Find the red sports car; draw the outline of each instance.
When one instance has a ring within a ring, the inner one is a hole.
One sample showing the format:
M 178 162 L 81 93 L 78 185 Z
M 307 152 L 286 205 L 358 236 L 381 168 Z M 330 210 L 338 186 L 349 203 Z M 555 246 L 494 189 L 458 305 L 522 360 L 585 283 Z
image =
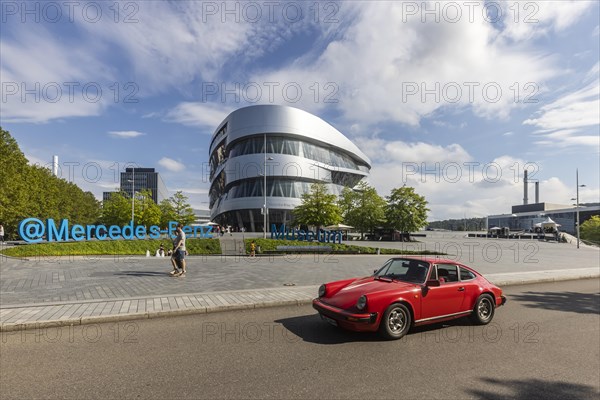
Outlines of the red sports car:
M 402 257 L 390 259 L 371 276 L 364 278 L 357 278 L 333 282 L 321 285 L 317 298 L 313 300 L 313 306 L 324 320 L 336 326 L 356 331 L 378 331 L 387 339 L 398 339 L 404 336 L 411 327 L 444 321 L 470 315 L 476 324 L 487 324 L 492 320 L 496 307 L 503 305 L 506 301 L 501 289 L 488 281 L 481 275 L 472 269 L 455 261 L 433 258 Z

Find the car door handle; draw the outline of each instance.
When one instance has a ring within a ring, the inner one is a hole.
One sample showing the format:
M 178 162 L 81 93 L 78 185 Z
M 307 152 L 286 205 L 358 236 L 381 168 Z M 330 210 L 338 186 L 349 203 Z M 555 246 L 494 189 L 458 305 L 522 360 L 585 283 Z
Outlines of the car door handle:
M 458 291 L 463 291 L 466 289 L 464 287 L 460 287 L 459 286 Z

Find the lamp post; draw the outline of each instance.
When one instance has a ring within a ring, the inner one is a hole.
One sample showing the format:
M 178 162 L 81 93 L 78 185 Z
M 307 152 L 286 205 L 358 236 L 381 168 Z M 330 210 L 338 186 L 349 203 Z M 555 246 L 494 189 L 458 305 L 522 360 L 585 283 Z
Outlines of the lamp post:
M 266 132 L 264 135 L 264 152 L 263 177 L 263 209 L 262 207 L 263 213 L 263 238 L 266 239 L 267 227 L 267 216 L 268 212 L 267 203 L 267 160 L 273 160 L 272 156 L 267 158 L 267 145 Z
M 584 187 L 587 185 L 579 185 L 578 176 L 578 169 L 576 169 L 576 223 L 577 247 L 579 250 L 580 246 L 580 228 L 579 207 L 579 189 L 580 187 Z
M 132 179 L 128 179 L 128 181 L 132 183 L 132 203 L 131 218 L 132 224 L 134 221 L 134 207 L 135 187 L 135 167 L 132 167 Z

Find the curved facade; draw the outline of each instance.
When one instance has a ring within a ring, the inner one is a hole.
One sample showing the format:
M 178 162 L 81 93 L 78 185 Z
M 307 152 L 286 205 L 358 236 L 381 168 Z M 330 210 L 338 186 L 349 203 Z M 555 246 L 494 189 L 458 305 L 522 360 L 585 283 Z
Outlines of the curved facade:
M 370 160 L 345 136 L 323 120 L 309 113 L 292 107 L 273 105 L 257 105 L 239 109 L 228 115 L 215 131 L 210 144 L 210 188 L 209 197 L 212 220 L 222 225 L 229 225 L 235 228 L 244 228 L 248 231 L 262 231 L 264 218 L 262 211 L 266 204 L 268 224 L 289 224 L 292 219 L 292 210 L 301 203 L 301 195 L 310 191 L 311 182 L 324 182 L 331 193 L 340 194 L 344 187 L 353 187 L 362 179 L 368 175 L 371 167 Z

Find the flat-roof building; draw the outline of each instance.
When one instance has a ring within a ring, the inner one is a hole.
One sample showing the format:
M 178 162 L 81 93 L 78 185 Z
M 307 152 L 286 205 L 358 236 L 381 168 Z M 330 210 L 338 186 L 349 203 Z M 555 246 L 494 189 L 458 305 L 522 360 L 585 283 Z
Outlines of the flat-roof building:
M 537 203 L 512 206 L 512 214 L 491 215 L 487 217 L 488 228 L 495 227 L 507 227 L 512 231 L 529 231 L 533 232 L 537 224 L 542 223 L 550 218 L 559 225 L 559 230 L 576 236 L 577 207 L 573 206 L 548 203 Z M 579 204 L 579 213 L 580 225 L 593 216 L 600 214 L 600 203 Z
M 169 193 L 159 173 L 153 168 L 135 168 L 126 168 L 125 171 L 120 173 L 120 191 L 125 193 L 131 198 L 133 190 L 137 192 L 144 190 L 150 190 L 152 199 L 156 204 L 169 197 Z M 108 200 L 114 192 L 103 192 L 103 200 Z

